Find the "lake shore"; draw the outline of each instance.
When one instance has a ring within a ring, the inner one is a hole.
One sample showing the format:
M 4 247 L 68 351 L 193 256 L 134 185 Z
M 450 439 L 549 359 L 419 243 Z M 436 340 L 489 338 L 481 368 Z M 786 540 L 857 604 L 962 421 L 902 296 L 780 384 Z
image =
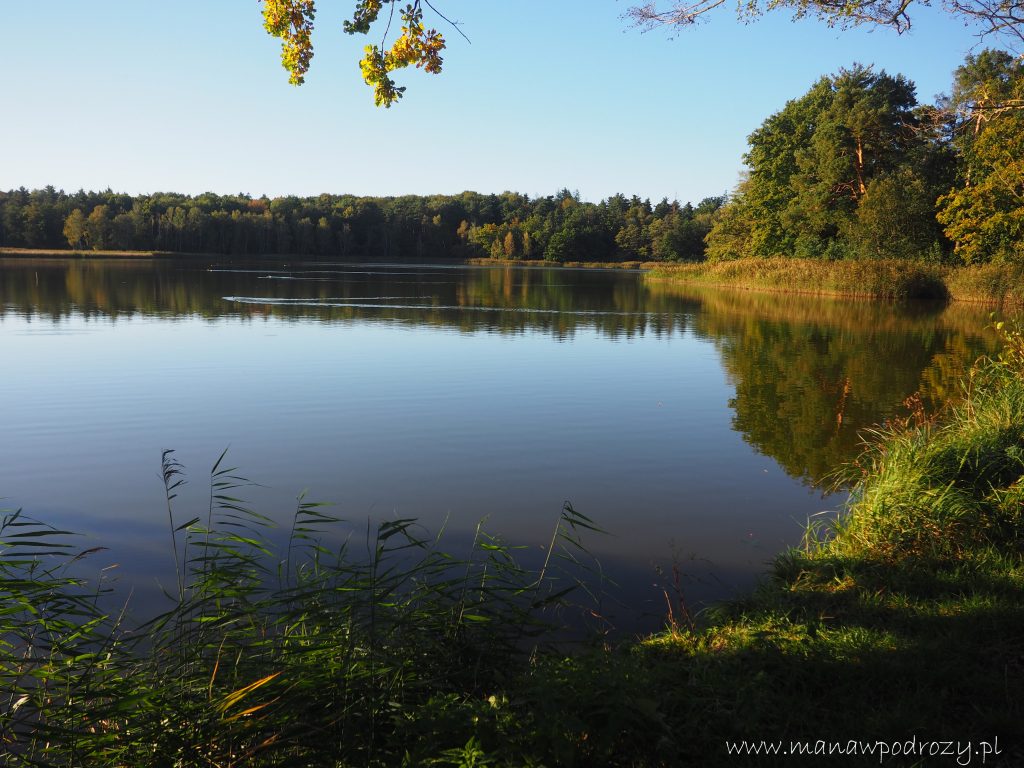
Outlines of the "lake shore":
M 535 260 L 476 258 L 428 263 L 459 264 L 486 267 L 514 267 L 622 270 L 643 272 L 645 281 L 665 286 L 691 284 L 756 291 L 885 300 L 936 299 L 983 304 L 998 307 L 1024 306 L 1024 265 L 992 264 L 965 266 L 934 265 L 894 260 L 861 260 L 833 261 L 779 257 L 679 264 L 638 261 L 608 262 L 554 262 Z M 215 258 L 231 261 L 232 257 L 215 254 L 150 251 L 110 251 L 0 248 L 0 257 L 18 258 L 111 259 Z M 267 254 L 259 259 L 295 261 L 297 257 Z M 347 263 L 367 263 L 357 259 Z
M 631 271 L 652 269 L 662 265 L 657 262 L 633 261 L 611 262 L 572 261 L 564 262 L 556 262 L 539 259 L 533 259 L 527 260 L 517 259 L 467 258 L 464 263 L 474 266 L 485 266 L 551 268 L 589 269 L 610 269 Z
M 192 258 L 218 259 L 228 261 L 280 261 L 291 262 L 302 260 L 359 264 L 364 263 L 378 263 L 362 259 L 345 259 L 338 257 L 311 256 L 307 258 L 301 256 L 276 254 L 249 255 L 238 257 L 221 254 L 164 251 L 92 250 L 77 249 L 71 250 L 0 247 L 0 258 L 58 258 L 88 260 L 93 259 L 131 259 Z M 462 264 L 470 266 L 495 267 L 516 267 L 635 270 L 650 270 L 664 265 L 656 262 L 630 261 L 618 262 L 554 262 L 537 259 L 533 260 L 480 258 L 454 259 L 447 260 L 413 261 L 407 263 L 442 264 Z M 392 260 L 397 263 L 406 263 L 399 260 Z
M 290 262 L 305 260 L 302 256 L 275 254 L 236 257 L 220 254 L 162 251 L 29 249 L 25 248 L 0 247 L 0 258 L 48 259 L 55 258 L 88 260 L 93 259 L 128 259 L 197 258 L 248 261 L 268 260 Z M 655 262 L 629 261 L 621 262 L 568 262 L 564 263 L 541 260 L 527 260 L 482 258 L 454 259 L 448 260 L 413 261 L 408 263 L 443 264 L 462 264 L 470 266 L 495 267 L 573 268 L 583 269 L 649 270 L 663 265 Z M 358 264 L 371 263 L 363 259 L 347 259 L 317 256 L 310 256 L 307 260 Z
M 653 266 L 642 262 L 600 263 L 594 262 L 566 264 L 558 264 L 541 260 L 529 261 L 481 259 L 451 259 L 423 261 L 395 260 L 377 262 L 358 258 L 350 259 L 317 255 L 304 256 L 300 255 L 268 253 L 264 254 L 236 256 L 217 253 L 133 250 L 53 249 L 44 249 L 0 247 L 0 258 L 97 260 L 112 259 L 138 260 L 155 259 L 199 259 L 248 262 L 260 261 L 292 263 L 298 261 L 362 264 L 368 263 L 459 264 L 478 266 L 492 266 L 585 267 L 636 269 Z
M 844 473 L 854 482 L 853 502 L 839 520 L 820 520 L 809 527 L 803 546 L 776 557 L 768 577 L 753 596 L 709 611 L 710 626 L 693 629 L 678 610 L 668 632 L 642 641 L 636 649 L 652 680 L 673 680 L 661 686 L 661 700 L 679 707 L 678 720 L 708 749 L 722 750 L 722 741 L 769 738 L 846 743 L 851 737 L 894 745 L 911 737 L 973 741 L 972 748 L 1002 735 L 1004 753 L 994 764 L 1017 764 L 1024 755 L 1020 714 L 1024 711 L 1024 635 L 1024 575 L 1021 456 L 1024 448 L 1024 338 L 1016 332 L 1002 334 L 1008 343 L 1000 357 L 973 369 L 966 401 L 942 415 L 916 414 L 873 432 L 866 453 Z
M 656 266 L 645 273 L 645 280 L 665 284 L 698 284 L 764 291 L 892 300 L 916 298 L 935 299 L 1013 306 L 1024 304 L 1024 265 L 992 264 L 957 267 L 891 260 L 830 261 L 789 258 L 758 259 Z
M 80 259 L 147 259 L 199 255 L 201 254 L 178 254 L 166 252 L 152 251 L 106 250 L 71 250 L 0 247 L 0 257 L 21 258 L 57 258 Z

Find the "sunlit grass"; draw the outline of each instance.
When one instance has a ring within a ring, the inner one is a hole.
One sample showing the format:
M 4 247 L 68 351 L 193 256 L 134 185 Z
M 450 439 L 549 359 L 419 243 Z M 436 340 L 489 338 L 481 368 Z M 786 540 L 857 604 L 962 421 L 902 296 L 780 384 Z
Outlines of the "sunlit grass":
M 648 282 L 676 281 L 732 286 L 742 288 L 822 295 L 837 295 L 896 300 L 912 298 L 948 299 L 1003 305 L 1024 304 L 1024 265 L 1000 264 L 954 267 L 896 260 L 829 260 L 785 258 L 751 258 L 704 263 L 658 266 L 645 274 Z
M 649 269 L 661 265 L 657 262 L 649 262 L 634 260 L 607 262 L 591 261 L 578 261 L 556 262 L 539 259 L 505 259 L 483 258 L 470 258 L 465 260 L 466 264 L 476 266 L 497 267 L 528 267 L 551 268 L 600 269 L 615 269 L 628 270 Z
M 171 255 L 165 252 L 133 250 L 115 250 L 43 249 L 0 247 L 0 256 L 7 257 L 38 258 L 82 258 L 86 259 L 109 258 L 140 258 L 145 259 Z

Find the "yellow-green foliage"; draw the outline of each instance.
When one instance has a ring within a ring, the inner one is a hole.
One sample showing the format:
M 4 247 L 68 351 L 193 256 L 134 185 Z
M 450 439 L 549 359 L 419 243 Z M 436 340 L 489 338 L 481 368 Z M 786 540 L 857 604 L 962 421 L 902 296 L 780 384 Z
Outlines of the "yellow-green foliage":
M 949 290 L 951 297 L 957 300 L 985 302 L 994 304 L 1017 305 L 1024 304 L 1024 264 L 984 264 L 967 267 L 945 269 L 944 280 Z
M 989 264 L 965 267 L 951 267 L 901 260 L 832 260 L 780 258 L 752 258 L 684 265 L 660 266 L 647 273 L 646 280 L 653 282 L 685 282 L 732 286 L 744 289 L 891 299 L 920 298 L 947 298 L 958 301 L 982 302 L 997 305 L 1015 305 L 1024 303 L 1024 264 Z
M 1024 198 L 1021 194 L 1021 179 L 1024 174 L 1024 111 L 1020 108 L 1024 100 L 1024 63 L 1005 52 L 984 51 L 978 57 L 969 56 L 964 66 L 957 71 L 957 86 L 967 92 L 960 97 L 974 105 L 971 124 L 965 126 L 957 140 L 962 153 L 962 173 L 970 181 L 951 190 L 938 200 L 938 220 L 944 227 L 946 236 L 954 243 L 956 253 L 965 263 L 973 264 L 991 261 L 1021 263 L 1024 259 Z
M 749 258 L 727 261 L 656 268 L 648 274 L 649 279 L 689 281 L 731 285 L 743 288 L 884 298 L 890 299 L 918 297 L 939 298 L 946 295 L 940 267 L 897 260 L 855 260 L 829 261 L 814 259 L 768 258 Z
M 430 73 L 440 73 L 442 66 L 441 52 L 445 49 L 445 40 L 437 30 L 424 28 L 422 9 L 419 0 L 414 0 L 399 11 L 402 25 L 400 32 L 389 48 L 385 46 L 367 45 L 360 67 L 364 81 L 373 88 L 376 106 L 389 107 L 401 97 L 405 89 L 398 87 L 390 76 L 392 72 L 412 65 Z M 314 0 L 263 0 L 264 27 L 268 33 L 282 41 L 282 65 L 289 73 L 289 83 L 302 85 L 313 55 L 312 34 L 316 11 Z M 352 20 L 344 22 L 344 31 L 350 34 L 368 34 L 386 3 L 381 0 L 357 0 Z

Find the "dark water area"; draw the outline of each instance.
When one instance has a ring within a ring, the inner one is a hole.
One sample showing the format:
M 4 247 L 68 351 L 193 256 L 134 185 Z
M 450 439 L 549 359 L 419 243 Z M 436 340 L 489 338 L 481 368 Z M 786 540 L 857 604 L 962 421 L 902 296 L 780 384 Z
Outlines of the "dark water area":
M 188 473 L 175 509 L 178 521 L 206 515 L 209 469 L 226 446 L 230 463 L 260 486 L 243 489 L 252 505 L 287 531 L 298 493 L 329 502 L 358 537 L 370 521 L 416 517 L 428 532 L 444 528 L 453 549 L 467 545 L 479 521 L 539 563 L 566 499 L 609 532 L 585 539 L 610 584 L 600 610 L 622 631 L 658 629 L 665 618 L 665 590 L 675 564 L 691 607 L 748 590 L 776 553 L 799 542 L 809 517 L 841 509 L 845 496 L 822 491 L 837 468 L 856 458 L 865 428 L 909 413 L 904 401 L 915 392 L 928 412 L 955 398 L 969 365 L 994 345 L 985 309 L 959 305 L 898 305 L 645 284 L 640 274 L 622 271 L 275 262 L 241 264 L 199 260 L 104 261 L 0 259 L 0 505 L 82 533 L 81 547 L 107 546 L 91 560 L 131 585 L 166 583 L 173 572 L 159 464 L 162 449 L 173 448 Z

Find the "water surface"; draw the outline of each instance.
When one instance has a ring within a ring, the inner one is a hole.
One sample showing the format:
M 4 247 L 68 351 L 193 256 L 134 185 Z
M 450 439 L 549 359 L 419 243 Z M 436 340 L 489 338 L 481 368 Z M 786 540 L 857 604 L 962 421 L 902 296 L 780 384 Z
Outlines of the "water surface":
M 119 562 L 123 579 L 151 581 L 171 566 L 158 458 L 171 447 L 190 472 L 178 519 L 205 514 L 208 468 L 227 445 L 231 463 L 263 486 L 246 492 L 257 508 L 286 526 L 298 492 L 336 503 L 335 512 L 364 528 L 368 519 L 411 516 L 464 542 L 482 517 L 490 530 L 539 554 L 566 499 L 606 528 L 610 535 L 588 539 L 621 602 L 602 605 L 617 626 L 657 628 L 664 606 L 662 571 L 679 562 L 689 600 L 718 599 L 750 587 L 774 553 L 798 542 L 809 516 L 838 508 L 843 497 L 821 492 L 826 476 L 857 455 L 861 429 L 908 412 L 902 401 L 917 392 L 929 410 L 951 398 L 971 361 L 990 348 L 985 310 L 961 306 L 909 306 L 649 285 L 636 272 L 263 262 L 243 265 L 196 259 L 148 261 L 0 260 L 0 410 L 5 431 L 0 446 L 1 503 L 84 533 L 84 545 L 105 544 L 104 562 Z

